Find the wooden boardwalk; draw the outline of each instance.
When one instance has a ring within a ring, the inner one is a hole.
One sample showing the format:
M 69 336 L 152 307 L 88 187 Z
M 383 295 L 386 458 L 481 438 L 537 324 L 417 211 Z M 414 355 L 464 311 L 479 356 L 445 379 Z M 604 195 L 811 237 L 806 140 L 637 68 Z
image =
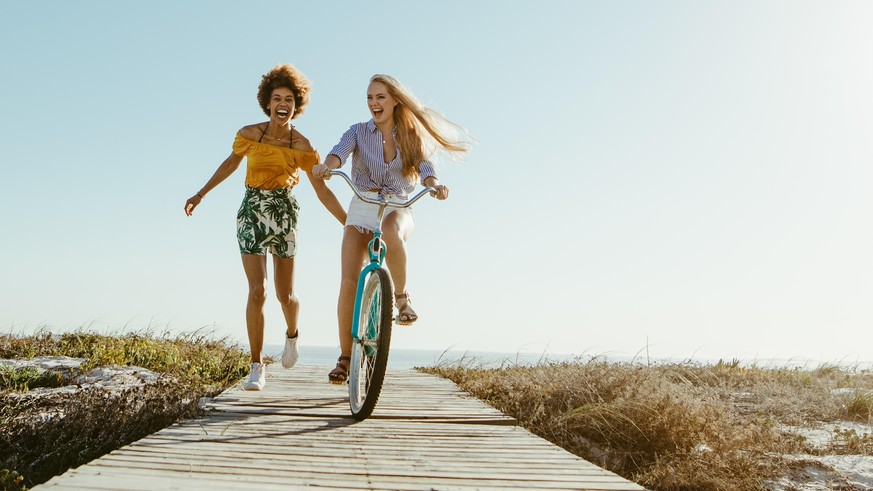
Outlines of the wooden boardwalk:
M 517 426 L 515 421 L 464 392 L 450 381 L 410 370 L 389 370 L 382 396 L 371 419 L 357 423 L 349 414 L 346 386 L 333 386 L 325 382 L 328 367 L 297 367 L 287 371 L 274 364 L 267 369 L 267 385 L 261 393 L 240 391 L 241 384 L 212 400 L 209 414 L 201 419 L 183 421 L 48 481 L 35 489 L 82 490 L 278 490 L 301 489 L 336 490 L 559 490 L 563 489 L 641 491 L 641 487 L 573 455 Z

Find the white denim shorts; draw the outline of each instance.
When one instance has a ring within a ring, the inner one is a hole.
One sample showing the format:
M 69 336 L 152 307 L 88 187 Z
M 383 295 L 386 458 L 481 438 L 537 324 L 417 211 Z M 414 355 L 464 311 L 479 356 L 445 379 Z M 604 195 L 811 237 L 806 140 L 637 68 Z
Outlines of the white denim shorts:
M 348 209 L 345 226 L 352 226 L 362 233 L 371 232 L 375 231 L 378 220 L 378 216 L 379 206 L 362 201 L 357 196 L 353 196 Z M 403 208 L 395 207 L 389 205 L 384 212 L 383 219 L 392 213 L 407 213 L 410 218 L 414 218 L 414 214 L 411 207 Z M 391 194 L 382 196 L 388 201 L 401 202 L 405 200 L 396 195 Z M 360 193 L 366 197 L 375 199 L 379 197 L 379 193 L 368 191 Z

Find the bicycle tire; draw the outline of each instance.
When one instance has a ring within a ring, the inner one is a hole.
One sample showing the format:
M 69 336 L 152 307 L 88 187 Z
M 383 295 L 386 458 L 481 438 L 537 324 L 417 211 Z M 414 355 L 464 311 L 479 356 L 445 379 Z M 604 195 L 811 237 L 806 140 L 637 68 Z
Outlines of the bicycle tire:
M 366 419 L 372 414 L 380 394 L 387 366 L 391 335 L 393 307 L 393 286 L 388 272 L 384 269 L 375 269 L 367 277 L 362 296 L 358 325 L 353 327 L 358 333 L 358 340 L 353 340 L 349 384 L 349 398 L 352 415 L 359 421 Z

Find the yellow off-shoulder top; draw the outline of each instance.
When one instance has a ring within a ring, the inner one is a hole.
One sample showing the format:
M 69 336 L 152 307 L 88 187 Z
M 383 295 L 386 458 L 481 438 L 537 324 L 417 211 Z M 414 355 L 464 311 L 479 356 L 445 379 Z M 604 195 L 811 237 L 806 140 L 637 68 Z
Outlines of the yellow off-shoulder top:
M 300 181 L 299 170 L 309 171 L 321 160 L 318 152 L 314 150 L 309 151 L 276 146 L 260 142 L 249 140 L 237 133 L 233 146 L 234 154 L 247 157 L 247 165 L 245 185 L 252 188 L 268 190 L 291 187 L 295 186 Z

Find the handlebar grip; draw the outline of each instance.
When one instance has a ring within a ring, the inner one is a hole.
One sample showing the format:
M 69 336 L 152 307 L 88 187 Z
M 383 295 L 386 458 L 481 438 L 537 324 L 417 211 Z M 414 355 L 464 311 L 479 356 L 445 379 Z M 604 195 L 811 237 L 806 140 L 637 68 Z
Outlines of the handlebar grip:
M 324 175 L 323 178 L 325 181 L 330 180 L 331 176 L 338 172 L 337 170 L 331 170 L 329 167 L 327 171 Z

